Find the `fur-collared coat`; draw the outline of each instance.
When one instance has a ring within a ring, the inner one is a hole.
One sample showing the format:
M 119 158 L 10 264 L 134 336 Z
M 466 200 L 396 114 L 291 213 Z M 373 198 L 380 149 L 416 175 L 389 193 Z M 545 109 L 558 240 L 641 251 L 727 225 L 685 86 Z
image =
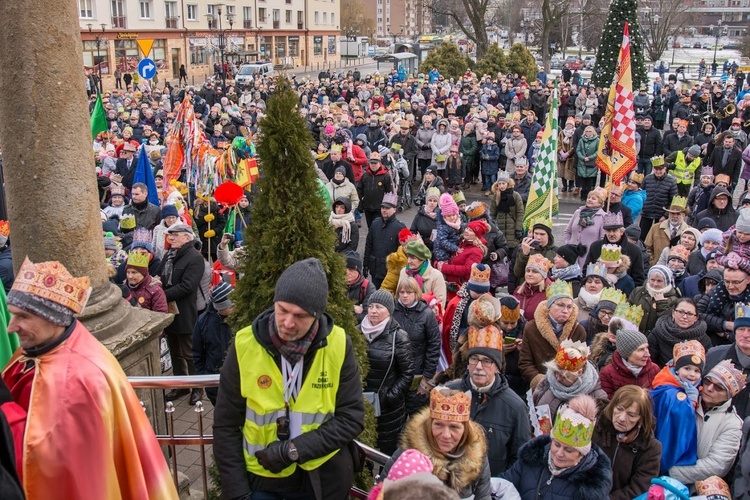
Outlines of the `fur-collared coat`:
M 475 422 L 469 420 L 468 425 L 472 427 L 474 435 L 479 438 L 466 444 L 463 456 L 453 459 L 447 458 L 435 451 L 429 443 L 427 436 L 427 423 L 430 418 L 430 408 L 424 408 L 410 420 L 401 437 L 399 448 L 384 467 L 381 476 L 386 477 L 392 465 L 405 449 L 416 449 L 428 457 L 433 465 L 433 474 L 447 486 L 457 493 L 461 499 L 491 500 L 490 470 L 487 455 L 487 446 L 484 436 L 484 429 Z
M 558 476 L 553 478 L 549 470 L 548 463 L 551 439 L 549 435 L 542 435 L 528 442 L 519 450 L 519 458 L 511 468 L 499 477 L 512 482 L 523 500 L 569 500 L 608 499 L 612 484 L 612 472 L 610 460 L 599 446 L 592 444 L 592 449 L 578 464 L 564 471 Z
M 521 348 L 519 363 L 519 369 L 524 379 L 530 382 L 530 386 L 533 390 L 546 373 L 545 362 L 553 359 L 562 340 L 568 340 L 586 342 L 586 331 L 577 320 L 578 308 L 574 305 L 569 318 L 563 326 L 560 337 L 556 336 L 549 318 L 549 310 L 546 301 L 540 303 L 534 312 L 534 319 L 525 326 L 523 337 L 524 341 Z

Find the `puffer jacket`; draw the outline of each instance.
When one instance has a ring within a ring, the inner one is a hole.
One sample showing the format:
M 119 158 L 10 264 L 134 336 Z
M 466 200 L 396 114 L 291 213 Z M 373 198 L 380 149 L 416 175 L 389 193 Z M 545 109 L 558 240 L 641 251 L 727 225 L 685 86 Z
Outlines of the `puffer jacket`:
M 418 149 L 416 158 L 423 160 L 432 158 L 432 150 L 430 146 L 432 137 L 437 131 L 433 128 L 428 129 L 422 126 L 418 129 L 415 137 Z
M 666 215 L 664 207 L 669 207 L 671 202 L 672 198 L 678 194 L 677 183 L 674 177 L 668 175 L 658 178 L 653 173 L 646 176 L 643 182 L 642 189 L 646 192 L 646 196 L 641 214 L 643 217 L 657 220 Z
M 393 453 L 397 446 L 399 436 L 406 421 L 406 411 L 405 396 L 410 387 L 413 378 L 411 348 L 407 332 L 400 328 L 398 322 L 391 317 L 387 326 L 383 332 L 366 346 L 369 363 L 369 370 L 365 379 L 365 392 L 377 392 L 380 401 L 381 415 L 377 418 L 378 448 L 383 452 L 389 454 Z
M 445 277 L 445 281 L 460 284 L 468 281 L 471 273 L 471 266 L 475 263 L 481 263 L 485 256 L 485 248 L 481 248 L 463 239 L 458 247 L 463 251 L 454 255 L 444 264 L 440 270 Z
M 602 388 L 610 399 L 618 389 L 626 385 L 635 385 L 647 389 L 651 389 L 653 380 L 660 370 L 659 366 L 650 360 L 637 376 L 632 373 L 625 365 L 619 352 L 615 350 L 611 357 L 611 361 L 608 365 L 601 369 L 599 376 Z
M 707 301 L 701 301 L 698 305 L 698 311 L 700 315 L 705 321 L 707 325 L 707 331 L 712 338 L 716 335 L 725 333 L 724 322 L 734 320 L 734 308 L 737 303 L 746 303 L 750 302 L 750 289 L 747 289 L 737 297 L 730 296 L 723 281 L 712 289 Z
M 646 192 L 641 189 L 637 191 L 632 191 L 628 189 L 623 194 L 622 204 L 626 206 L 630 209 L 633 220 L 637 219 L 643 208 L 646 198 Z
M 630 500 L 646 492 L 650 486 L 651 479 L 659 475 L 660 460 L 662 445 L 654 436 L 652 432 L 647 435 L 641 432 L 632 442 L 626 444 L 618 442 L 617 433 L 611 420 L 602 412 L 598 417 L 595 427 L 592 442 L 600 447 L 612 462 L 612 490 L 609 495 L 609 500 Z
M 483 259 L 483 263 L 490 265 L 492 264 L 491 254 L 495 252 L 498 261 L 502 261 L 508 254 L 508 244 L 504 234 L 498 227 L 493 220 L 491 220 L 486 213 L 474 220 L 480 219 L 486 221 L 490 228 L 490 231 L 483 236 L 487 243 L 487 253 Z
M 356 186 L 350 182 L 348 178 L 344 178 L 344 181 L 338 185 L 332 181 L 329 181 L 326 185 L 331 200 L 336 200 L 341 197 L 347 198 L 350 201 L 352 210 L 356 210 L 359 204 L 359 197 L 357 191 Z
M 551 446 L 551 439 L 549 435 L 542 435 L 526 443 L 519 451 L 519 458 L 513 466 L 499 477 L 513 482 L 522 500 L 564 500 L 607 499 L 612 487 L 612 473 L 610 460 L 599 446 L 592 444 L 591 450 L 577 465 L 566 470 L 556 477 L 552 476 L 547 465 Z
M 407 258 L 403 246 L 399 246 L 396 251 L 390 254 L 386 259 L 387 273 L 380 286 L 380 288 L 389 292 L 396 297 L 396 290 L 402 269 L 407 265 Z
M 505 140 L 505 146 L 504 153 L 507 159 L 506 162 L 506 170 L 510 173 L 515 172 L 515 159 L 525 157 L 527 146 L 527 142 L 523 135 L 520 135 L 516 137 L 511 136 Z
M 531 433 L 526 406 L 523 400 L 511 390 L 506 379 L 502 374 L 498 373 L 489 391 L 482 393 L 477 392 L 472 385 L 467 372 L 461 380 L 457 380 L 448 384 L 449 388 L 466 392 L 471 391 L 471 407 L 470 418 L 484 428 L 488 446 L 488 456 L 492 477 L 497 476 L 508 469 L 517 460 L 519 448 L 529 441 Z
M 497 182 L 492 187 L 492 191 L 493 195 L 490 200 L 490 215 L 497 227 L 505 236 L 508 244 L 508 248 L 512 249 L 519 245 L 520 241 L 516 233 L 523 230 L 524 204 L 520 194 L 513 190 L 513 183 L 512 179 L 506 191 L 510 190 L 510 194 L 513 200 L 513 205 L 508 212 L 499 210 L 498 207 L 502 193 L 499 189 Z
M 459 148 L 459 152 L 462 156 L 462 162 L 465 166 L 465 169 L 468 170 L 472 164 L 476 156 L 479 149 L 479 145 L 477 141 L 476 134 L 473 130 L 463 136 L 460 142 Z
M 168 308 L 166 298 L 160 282 L 154 279 L 151 275 L 147 275 L 136 287 L 130 289 L 137 302 L 139 307 L 157 312 L 168 313 Z
M 431 138 L 430 146 L 432 151 L 432 162 L 437 165 L 437 170 L 444 170 L 446 166 L 446 162 L 449 151 L 452 144 L 452 136 L 447 131 L 444 133 L 435 133 Z M 437 156 L 445 156 L 446 160 L 442 161 L 437 161 Z
M 391 175 L 385 167 L 381 167 L 377 172 L 372 172 L 368 165 L 358 184 L 357 190 L 360 200 L 360 207 L 364 210 L 379 211 L 384 194 L 393 192 L 392 179 Z
M 440 356 L 441 336 L 437 320 L 432 310 L 422 300 L 412 307 L 408 308 L 396 301 L 393 318 L 408 335 L 412 354 L 412 370 L 415 376 L 422 375 L 425 380 L 431 380 L 435 374 L 438 360 Z

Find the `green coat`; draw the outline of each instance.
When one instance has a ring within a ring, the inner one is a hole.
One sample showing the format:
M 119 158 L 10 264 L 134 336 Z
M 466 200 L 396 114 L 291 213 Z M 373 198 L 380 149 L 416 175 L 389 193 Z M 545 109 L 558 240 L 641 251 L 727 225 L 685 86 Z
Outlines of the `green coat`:
M 638 329 L 647 336 L 655 326 L 657 319 L 665 314 L 669 314 L 672 307 L 679 299 L 674 288 L 665 294 L 664 300 L 654 301 L 646 289 L 645 285 L 633 289 L 627 301 L 633 305 L 640 305 L 644 313 Z
M 576 170 L 577 175 L 584 178 L 589 178 L 596 177 L 597 173 L 596 160 L 599 142 L 598 136 L 594 136 L 588 139 L 584 134 L 580 139 L 577 145 L 576 152 L 577 159 Z M 583 159 L 589 157 L 589 162 Z
M 471 132 L 471 133 L 464 135 L 461 139 L 459 147 L 459 153 L 462 154 L 463 164 L 470 165 L 466 162 L 474 161 L 473 160 L 479 150 L 479 146 L 477 141 L 475 132 Z

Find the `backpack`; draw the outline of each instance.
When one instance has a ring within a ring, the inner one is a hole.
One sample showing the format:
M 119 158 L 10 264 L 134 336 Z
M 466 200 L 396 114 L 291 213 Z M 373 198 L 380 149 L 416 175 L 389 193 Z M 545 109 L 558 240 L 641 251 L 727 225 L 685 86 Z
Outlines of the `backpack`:
M 369 283 L 369 281 L 366 277 L 362 282 L 359 294 L 359 304 L 362 305 L 364 300 Z

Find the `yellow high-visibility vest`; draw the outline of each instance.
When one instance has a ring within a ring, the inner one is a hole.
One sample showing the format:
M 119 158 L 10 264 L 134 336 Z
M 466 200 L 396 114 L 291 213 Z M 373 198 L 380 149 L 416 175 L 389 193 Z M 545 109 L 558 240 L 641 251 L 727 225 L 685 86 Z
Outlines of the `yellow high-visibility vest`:
M 308 471 L 318 468 L 338 452 L 338 449 L 324 456 L 302 463 L 294 463 L 277 474 L 272 473 L 259 464 L 254 452 L 264 449 L 271 443 L 277 440 L 277 418 L 285 416 L 284 385 L 283 376 L 270 353 L 258 342 L 250 326 L 239 331 L 234 339 L 240 373 L 241 393 L 247 402 L 245 423 L 242 430 L 245 463 L 248 471 L 259 476 L 283 478 L 292 475 L 298 466 Z M 318 349 L 296 399 L 289 402 L 290 421 L 301 423 L 301 434 L 312 431 L 334 416 L 342 366 L 344 362 L 346 350 L 346 335 L 342 327 L 334 326 L 326 339 L 326 344 Z
M 675 163 L 675 168 L 672 174 L 675 177 L 678 184 L 684 184 L 688 185 L 692 184 L 696 170 L 700 167 L 701 163 L 700 157 L 696 157 L 690 164 L 687 164 L 685 152 L 679 151 L 676 156 Z

